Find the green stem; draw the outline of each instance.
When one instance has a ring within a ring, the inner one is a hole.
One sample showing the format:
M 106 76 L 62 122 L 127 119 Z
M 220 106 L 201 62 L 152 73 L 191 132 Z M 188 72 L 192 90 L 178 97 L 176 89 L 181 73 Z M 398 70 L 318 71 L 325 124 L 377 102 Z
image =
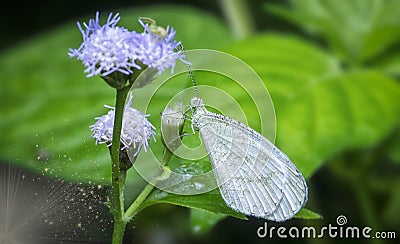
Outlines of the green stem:
M 124 110 L 125 106 L 125 102 L 130 89 L 132 85 L 137 79 L 140 75 L 146 68 L 133 73 L 129 80 L 129 84 L 128 84 L 121 88 L 116 90 L 116 96 L 115 111 L 112 143 L 111 150 L 112 172 L 112 200 L 113 202 L 111 211 L 113 215 L 114 219 L 114 225 L 112 241 L 113 244 L 120 244 L 122 243 L 126 225 L 128 221 L 124 217 L 125 210 L 124 205 L 124 192 L 126 176 L 126 169 L 120 168 L 120 142 Z M 117 76 L 113 79 L 121 79 L 125 80 L 125 76 L 119 77 Z
M 114 244 L 121 244 L 123 239 L 126 223 L 123 217 L 124 213 L 124 191 L 125 179 L 126 171 L 120 169 L 119 165 L 120 151 L 120 141 L 124 108 L 127 95 L 129 91 L 129 86 L 116 90 L 116 98 L 115 111 L 113 133 L 112 145 L 111 149 L 112 171 L 112 199 L 113 201 L 112 210 L 114 217 L 114 226 L 112 242 Z
M 125 219 L 129 222 L 137 213 L 138 210 L 141 205 L 147 198 L 154 188 L 156 183 L 157 183 L 160 178 L 159 177 L 155 177 L 152 181 L 150 181 L 138 196 L 135 200 L 126 211 L 124 215 L 124 219 Z M 172 152 L 170 152 L 165 146 L 164 149 L 162 166 L 166 165 L 169 161 L 171 157 Z
M 229 24 L 235 38 L 239 39 L 243 39 L 251 35 L 254 31 L 254 24 L 249 10 L 246 1 L 242 0 L 220 0 L 220 4 L 226 18 Z
M 124 218 L 128 221 L 132 219 L 137 213 L 137 211 L 141 204 L 145 201 L 148 196 L 152 191 L 154 189 L 154 185 L 152 183 L 148 183 L 141 193 L 138 196 L 135 200 L 126 211 L 124 215 Z

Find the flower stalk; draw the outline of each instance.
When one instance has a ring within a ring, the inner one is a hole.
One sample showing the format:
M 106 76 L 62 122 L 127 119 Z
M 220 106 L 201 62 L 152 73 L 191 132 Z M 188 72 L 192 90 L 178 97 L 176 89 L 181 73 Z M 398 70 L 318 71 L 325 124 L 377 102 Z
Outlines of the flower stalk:
M 135 82 L 129 82 L 129 84 L 125 86 L 121 89 L 116 89 L 116 96 L 115 111 L 111 151 L 112 171 L 112 200 L 113 198 L 112 212 L 114 216 L 114 225 L 112 241 L 113 244 L 118 244 L 122 243 L 126 225 L 129 220 L 124 217 L 125 213 L 124 202 L 124 194 L 126 175 L 127 167 L 121 167 L 121 149 L 121 134 L 123 122 L 124 113 L 125 109 L 125 102 L 132 85 Z M 140 75 L 143 70 L 138 70 L 132 75 L 131 80 L 135 81 Z
M 124 193 L 126 170 L 124 169 L 120 169 L 120 141 L 122 126 L 123 115 L 125 103 L 130 87 L 128 86 L 121 89 L 116 89 L 116 97 L 115 112 L 112 145 L 111 150 L 112 172 L 112 200 L 113 198 L 112 210 L 114 217 L 114 226 L 112 242 L 113 244 L 122 243 L 124 233 L 125 229 L 127 223 L 124 218 Z

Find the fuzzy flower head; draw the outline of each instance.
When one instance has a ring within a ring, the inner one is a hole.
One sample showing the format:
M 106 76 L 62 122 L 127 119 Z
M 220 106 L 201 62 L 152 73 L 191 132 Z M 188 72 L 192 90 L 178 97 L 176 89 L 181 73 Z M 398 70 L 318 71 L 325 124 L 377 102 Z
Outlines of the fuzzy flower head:
M 110 14 L 105 25 L 100 25 L 99 12 L 97 12 L 95 19 L 89 20 L 88 24 L 84 23 L 83 28 L 79 22 L 78 25 L 83 37 L 83 41 L 78 49 L 69 49 L 69 57 L 75 57 L 83 63 L 88 77 L 95 76 L 101 74 L 104 78 L 115 72 L 128 76 L 132 74 L 135 69 L 139 70 L 146 66 L 157 70 L 159 74 L 169 67 L 173 73 L 177 58 L 186 63 L 183 52 L 178 48 L 182 45 L 174 39 L 176 32 L 170 27 L 164 28 L 156 25 L 155 21 L 149 18 L 140 18 L 139 21 L 144 28 L 143 33 L 138 33 L 134 31 L 130 31 L 125 28 L 117 26 L 120 19 L 119 14 L 114 15 Z M 122 87 L 127 77 L 121 78 Z M 116 75 L 110 79 L 115 79 Z
M 157 69 L 159 74 L 161 73 L 166 69 L 170 68 L 172 73 L 174 72 L 174 68 L 176 64 L 176 60 L 178 59 L 185 63 L 188 63 L 185 59 L 184 53 L 180 50 L 181 42 L 177 42 L 175 39 L 175 35 L 176 33 L 172 27 L 171 29 L 168 25 L 166 29 L 162 28 L 164 27 L 157 26 L 155 21 L 149 18 L 139 18 L 139 22 L 144 28 L 144 32 L 136 36 L 133 40 L 136 46 L 136 54 L 139 61 L 150 68 Z
M 155 141 L 155 134 L 154 130 L 155 128 L 147 119 L 148 116 L 133 108 L 131 106 L 133 96 L 130 95 L 129 99 L 126 105 L 125 104 L 121 136 L 121 150 L 129 149 L 134 151 L 134 157 L 139 153 L 141 148 L 143 147 L 145 151 L 149 144 L 151 136 Z M 114 121 L 115 111 L 114 107 L 111 107 L 106 105 L 104 106 L 111 109 L 107 114 L 96 118 L 97 122 L 90 127 L 92 131 L 92 137 L 96 140 L 96 144 L 101 144 L 105 143 L 109 148 L 112 144 L 113 130 L 113 125 Z
M 79 60 L 81 60 L 86 68 L 85 71 L 88 77 L 94 76 L 100 74 L 106 76 L 116 71 L 128 75 L 132 73 L 132 68 L 140 69 L 140 66 L 135 63 L 136 58 L 135 53 L 135 47 L 131 42 L 132 33 L 124 28 L 116 26 L 120 19 L 119 14 L 114 15 L 110 14 L 105 25 L 101 26 L 99 20 L 99 12 L 96 12 L 96 19 L 91 19 L 88 24 L 83 24 L 86 29 L 83 29 L 79 22 L 78 25 L 83 37 L 83 42 L 78 49 L 70 49 L 69 56 L 71 57 L 75 57 Z

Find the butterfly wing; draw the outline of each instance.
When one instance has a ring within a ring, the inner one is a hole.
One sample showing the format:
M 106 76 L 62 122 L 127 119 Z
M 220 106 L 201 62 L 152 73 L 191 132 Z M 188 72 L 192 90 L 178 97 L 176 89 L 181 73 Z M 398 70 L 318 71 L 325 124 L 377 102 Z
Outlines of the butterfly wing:
M 292 218 L 305 204 L 307 200 L 308 194 L 308 189 L 304 178 L 301 173 L 285 154 L 273 145 L 273 150 L 271 154 L 270 160 L 273 160 L 268 163 L 277 163 L 282 165 L 282 168 L 284 168 L 286 173 L 286 180 L 285 185 L 283 189 L 283 195 L 280 203 L 276 210 L 266 218 L 271 220 L 280 221 L 286 220 Z
M 194 115 L 195 125 L 199 130 L 213 167 L 215 177 L 219 186 L 221 194 L 227 205 L 235 210 L 244 214 L 276 221 L 281 221 L 292 218 L 304 205 L 307 199 L 307 186 L 303 177 L 287 156 L 278 149 L 272 143 L 255 131 L 245 125 L 230 118 L 203 110 L 203 114 L 200 112 Z

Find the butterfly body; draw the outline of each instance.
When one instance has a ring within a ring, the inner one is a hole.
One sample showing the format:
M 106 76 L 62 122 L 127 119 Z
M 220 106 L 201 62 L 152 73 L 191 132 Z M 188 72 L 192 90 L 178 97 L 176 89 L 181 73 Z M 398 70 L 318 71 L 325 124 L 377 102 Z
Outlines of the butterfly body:
M 282 221 L 292 218 L 306 203 L 308 189 L 304 178 L 289 158 L 267 139 L 251 128 L 235 120 L 220 114 L 213 113 L 208 111 L 200 98 L 192 98 L 191 106 L 193 110 L 192 124 L 199 132 L 206 149 L 223 199 L 229 207 L 246 215 L 277 221 Z

